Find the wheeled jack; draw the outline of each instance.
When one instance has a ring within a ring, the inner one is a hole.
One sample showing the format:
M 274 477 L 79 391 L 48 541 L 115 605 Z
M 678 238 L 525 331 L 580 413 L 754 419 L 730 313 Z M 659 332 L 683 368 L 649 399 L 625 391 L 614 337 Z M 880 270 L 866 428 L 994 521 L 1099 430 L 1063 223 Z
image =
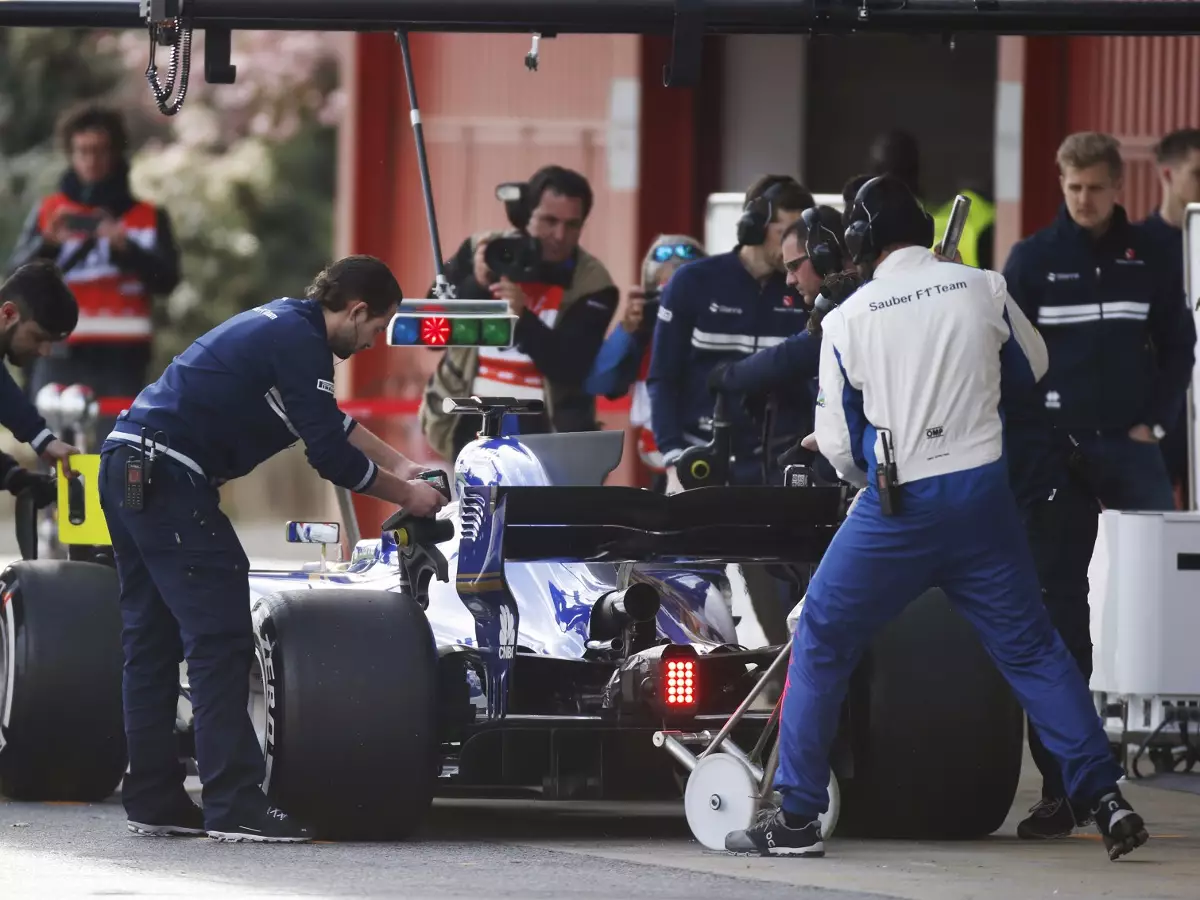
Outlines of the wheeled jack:
M 788 663 L 792 646 L 790 639 L 716 736 L 707 730 L 699 732 L 657 731 L 653 737 L 654 745 L 668 751 L 688 772 L 684 801 L 687 822 L 696 840 L 710 850 L 724 850 L 726 834 L 751 827 L 761 809 L 779 805 L 772 785 L 778 765 L 778 741 L 771 741 L 779 723 L 783 696 L 777 701 L 758 741 L 748 755 L 728 737 L 766 686 Z M 836 776 L 830 771 L 828 810 L 819 818 L 823 836 L 826 840 L 834 833 L 840 810 L 840 792 Z M 764 767 L 762 760 L 768 744 L 771 748 Z M 701 748 L 698 756 L 689 747 Z

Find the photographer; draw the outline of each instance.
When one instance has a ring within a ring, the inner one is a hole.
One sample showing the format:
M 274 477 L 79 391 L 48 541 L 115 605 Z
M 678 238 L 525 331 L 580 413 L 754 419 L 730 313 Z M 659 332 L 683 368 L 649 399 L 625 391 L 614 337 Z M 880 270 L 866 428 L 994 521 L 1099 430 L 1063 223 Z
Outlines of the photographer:
M 442 407 L 443 398 L 474 395 L 544 400 L 545 415 L 519 417 L 519 428 L 524 433 L 596 431 L 595 398 L 583 388 L 619 302 L 619 292 L 603 264 L 579 246 L 580 235 L 593 204 L 593 194 L 586 177 L 560 166 L 547 166 L 537 171 L 527 184 L 502 186 L 502 191 L 520 196 L 506 201 L 506 211 L 515 232 L 479 234 L 467 239 L 445 266 L 445 274 L 460 299 L 504 298 L 517 321 L 512 348 L 449 347 L 427 385 L 419 413 L 422 430 L 434 451 L 451 462 L 479 430 L 479 417 L 445 414 Z
M 66 341 L 55 346 L 47 357 L 34 360 L 26 389 L 31 397 L 48 382 L 88 384 L 99 396 L 133 397 L 144 387 L 151 355 L 153 297 L 168 295 L 180 281 L 179 256 L 167 211 L 132 196 L 128 181 L 127 137 L 119 112 L 90 106 L 68 114 L 61 125 L 62 141 L 70 162 L 57 191 L 43 199 L 31 212 L 9 264 L 9 272 L 36 258 L 56 262 L 79 305 L 78 326 Z M 97 423 L 96 435 L 106 435 L 110 421 Z
M 627 306 L 618 328 L 614 329 L 602 346 L 584 388 L 590 394 L 615 399 L 633 390 L 629 424 L 634 429 L 640 461 L 655 475 L 655 482 L 665 482 L 665 465 L 655 443 L 650 425 L 650 401 L 646 383 L 650 362 L 650 347 L 663 287 L 682 264 L 708 256 L 699 241 L 687 235 L 660 235 L 651 246 L 643 261 L 641 286 L 631 289 Z
M 651 402 L 654 437 L 668 466 L 668 492 L 681 489 L 673 464 L 689 445 L 703 445 L 712 434 L 714 402 L 708 386 L 709 373 L 720 363 L 742 358 L 760 349 L 774 346 L 806 327 L 807 311 L 789 295 L 781 244 L 784 232 L 814 203 L 811 193 L 789 176 L 765 176 L 746 192 L 744 212 L 738 224 L 738 242 L 732 251 L 700 260 L 679 270 L 665 287 L 654 332 L 648 386 Z M 772 448 L 765 448 L 749 414 L 736 401 L 729 404 L 733 461 L 730 480 L 738 485 L 763 483 L 763 457 L 774 459 Z M 780 434 L 800 433 L 801 425 L 788 419 L 812 415 L 811 408 L 781 411 Z

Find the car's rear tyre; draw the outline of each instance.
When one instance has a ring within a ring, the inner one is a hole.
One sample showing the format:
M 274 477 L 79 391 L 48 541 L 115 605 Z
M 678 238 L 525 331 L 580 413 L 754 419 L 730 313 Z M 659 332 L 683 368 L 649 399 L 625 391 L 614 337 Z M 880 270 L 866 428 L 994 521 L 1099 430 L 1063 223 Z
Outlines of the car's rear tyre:
M 972 839 L 992 834 L 1002 825 L 1014 800 L 1023 757 L 1024 721 L 1022 709 L 969 624 L 950 605 L 944 593 L 933 589 L 913 603 L 877 636 L 853 678 L 847 700 L 854 772 L 841 782 L 843 801 L 839 830 L 843 835 L 900 839 Z
M 33 560 L 13 563 L 0 576 L 0 794 L 19 801 L 100 801 L 113 794 L 127 769 L 122 706 L 122 672 L 124 660 L 121 637 L 120 590 L 115 568 L 91 563 L 56 560 Z
M 423 823 L 431 805 L 440 748 L 437 732 L 437 658 L 433 635 L 422 609 L 412 598 L 400 593 L 359 590 L 303 590 L 276 593 L 256 601 L 253 610 L 258 659 L 251 680 L 251 712 L 268 760 L 265 788 L 272 803 L 314 829 L 319 838 L 346 840 L 396 840 L 408 837 Z

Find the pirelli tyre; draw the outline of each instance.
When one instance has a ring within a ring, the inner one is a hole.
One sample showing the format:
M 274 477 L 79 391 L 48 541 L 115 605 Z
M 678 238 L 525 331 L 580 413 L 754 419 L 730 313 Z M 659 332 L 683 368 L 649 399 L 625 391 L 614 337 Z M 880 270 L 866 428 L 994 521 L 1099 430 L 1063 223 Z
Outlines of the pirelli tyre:
M 123 660 L 118 578 L 115 569 L 99 564 L 59 560 L 32 560 L 13 563 L 0 574 L 0 794 L 19 801 L 101 801 L 115 792 L 127 768 L 122 706 L 122 678 Z
M 842 835 L 899 839 L 974 839 L 993 833 L 1003 824 L 1015 797 L 1023 757 L 1024 719 L 1022 709 L 970 625 L 950 605 L 944 593 L 933 589 L 913 603 L 878 635 L 851 680 L 846 706 L 852 772 L 840 771 L 843 805 L 838 828 Z
M 432 633 L 422 608 L 406 594 L 379 591 L 318 589 L 279 592 L 259 599 L 252 607 L 257 653 L 251 674 L 250 711 L 266 755 L 267 774 L 263 786 L 272 803 L 313 829 L 318 838 L 336 840 L 395 840 L 407 838 L 423 823 L 431 805 L 440 752 L 437 730 L 437 656 Z

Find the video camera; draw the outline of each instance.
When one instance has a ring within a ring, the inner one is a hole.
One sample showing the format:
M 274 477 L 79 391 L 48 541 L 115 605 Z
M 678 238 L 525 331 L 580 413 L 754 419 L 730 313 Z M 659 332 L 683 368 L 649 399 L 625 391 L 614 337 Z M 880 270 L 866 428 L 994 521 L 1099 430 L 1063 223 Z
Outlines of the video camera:
M 541 242 L 536 238 L 527 234 L 526 229 L 532 214 L 528 184 L 515 182 L 500 184 L 496 189 L 496 198 L 504 203 L 508 221 L 522 234 L 494 239 L 487 244 L 484 254 L 484 262 L 496 278 L 506 277 L 511 281 L 519 283 L 539 282 L 545 280 Z

